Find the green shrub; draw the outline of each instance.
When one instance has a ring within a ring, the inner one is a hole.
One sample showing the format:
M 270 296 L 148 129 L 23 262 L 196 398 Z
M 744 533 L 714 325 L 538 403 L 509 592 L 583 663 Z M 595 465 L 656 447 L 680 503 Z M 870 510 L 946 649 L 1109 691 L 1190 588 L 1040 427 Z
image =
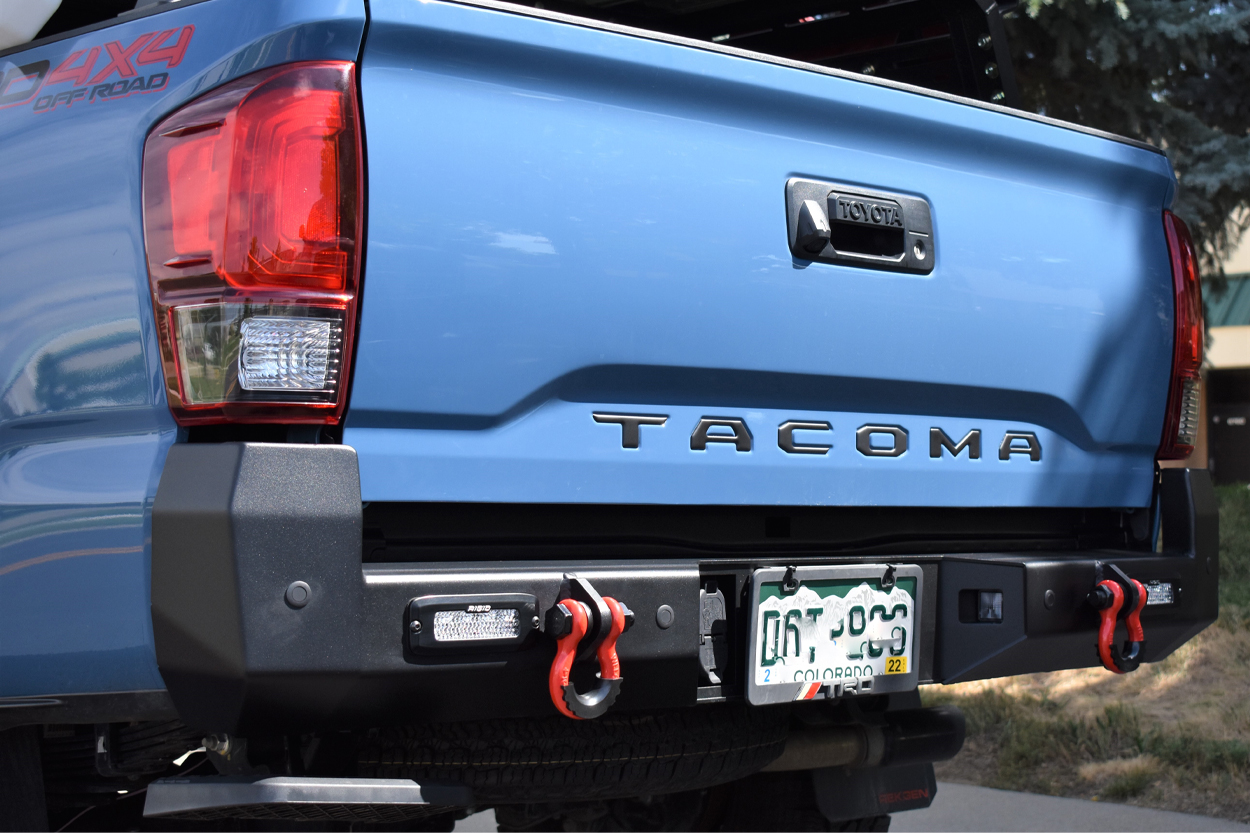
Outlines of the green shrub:
M 1103 790 L 1103 795 L 1114 800 L 1123 800 L 1141 795 L 1153 782 L 1155 774 L 1147 769 L 1142 768 L 1115 777 Z
M 1170 766 L 1205 774 L 1215 772 L 1236 772 L 1250 768 L 1250 747 L 1240 740 L 1207 740 L 1184 734 L 1164 733 L 1156 730 L 1145 739 L 1144 748 L 1151 754 Z

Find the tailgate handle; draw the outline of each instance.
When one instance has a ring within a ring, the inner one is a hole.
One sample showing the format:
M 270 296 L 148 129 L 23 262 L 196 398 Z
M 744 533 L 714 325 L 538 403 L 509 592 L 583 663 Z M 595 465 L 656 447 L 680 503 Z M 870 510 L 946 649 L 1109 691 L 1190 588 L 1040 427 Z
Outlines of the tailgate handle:
M 872 268 L 927 274 L 933 270 L 935 255 L 929 202 L 921 198 L 904 194 L 863 189 L 834 182 L 791 178 L 786 185 L 787 215 L 791 253 L 799 260 L 828 262 Z

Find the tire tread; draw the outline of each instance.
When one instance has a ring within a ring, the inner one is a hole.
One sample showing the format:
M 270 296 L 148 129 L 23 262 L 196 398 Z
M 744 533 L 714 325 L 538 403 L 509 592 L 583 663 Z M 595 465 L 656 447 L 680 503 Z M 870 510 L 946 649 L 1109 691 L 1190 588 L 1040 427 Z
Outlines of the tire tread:
M 756 771 L 780 755 L 785 743 L 790 710 L 784 707 L 753 708 L 742 704 L 719 704 L 659 712 L 610 714 L 593 721 L 576 721 L 561 717 L 448 724 L 419 724 L 383 730 L 361 744 L 357 770 L 366 777 L 399 777 L 466 784 L 480 802 L 583 800 L 687 791 L 735 780 Z

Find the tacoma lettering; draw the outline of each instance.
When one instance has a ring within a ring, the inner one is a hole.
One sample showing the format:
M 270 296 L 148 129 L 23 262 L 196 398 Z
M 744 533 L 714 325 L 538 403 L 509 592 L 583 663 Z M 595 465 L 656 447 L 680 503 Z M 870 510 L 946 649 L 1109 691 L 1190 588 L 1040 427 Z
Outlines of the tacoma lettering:
M 706 451 L 708 443 L 733 444 L 738 452 L 748 453 L 753 450 L 753 437 L 744 418 L 724 416 L 702 416 L 690 436 L 690 449 Z M 903 456 L 909 450 L 909 431 L 901 425 L 866 424 L 855 431 L 855 447 L 859 454 L 867 457 L 890 458 Z M 795 432 L 822 432 L 827 436 L 835 430 L 830 422 L 798 419 L 781 422 L 777 429 L 777 447 L 788 455 L 827 455 L 834 448 L 831 442 L 803 442 L 796 438 Z M 982 451 L 982 429 L 971 429 L 956 441 L 939 426 L 929 428 L 929 455 L 931 459 L 957 458 L 966 452 L 968 460 L 980 460 Z M 592 412 L 595 423 L 621 426 L 621 449 L 637 449 L 641 446 L 642 426 L 664 426 L 670 416 L 661 414 L 628 414 Z M 1041 443 L 1035 432 L 1006 431 L 999 446 L 999 460 L 1008 462 L 1016 455 L 1028 457 L 1029 461 L 1040 462 L 1042 451 Z

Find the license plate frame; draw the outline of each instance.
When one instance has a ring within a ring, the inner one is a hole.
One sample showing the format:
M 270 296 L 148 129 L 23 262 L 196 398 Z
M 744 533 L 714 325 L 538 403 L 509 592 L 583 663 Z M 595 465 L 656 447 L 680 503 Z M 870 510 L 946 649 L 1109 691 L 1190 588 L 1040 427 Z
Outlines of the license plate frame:
M 754 705 L 809 699 L 829 699 L 856 694 L 876 694 L 914 690 L 918 686 L 920 654 L 920 625 L 923 573 L 918 565 L 892 565 L 893 584 L 888 591 L 881 586 L 890 564 L 867 564 L 760 568 L 753 572 L 750 585 L 750 634 L 747 661 L 747 700 Z M 792 568 L 797 587 L 787 594 L 782 585 Z M 886 663 L 892 658 L 894 671 L 885 674 Z M 790 657 L 790 635 L 794 634 L 794 657 Z M 778 682 L 768 681 L 777 667 Z M 841 659 L 842 653 L 852 658 L 858 653 L 859 659 Z M 881 654 L 872 657 L 870 648 L 876 648 Z M 905 670 L 897 670 L 900 656 Z M 862 644 L 850 645 L 852 637 Z M 853 608 L 861 608 L 857 617 Z

